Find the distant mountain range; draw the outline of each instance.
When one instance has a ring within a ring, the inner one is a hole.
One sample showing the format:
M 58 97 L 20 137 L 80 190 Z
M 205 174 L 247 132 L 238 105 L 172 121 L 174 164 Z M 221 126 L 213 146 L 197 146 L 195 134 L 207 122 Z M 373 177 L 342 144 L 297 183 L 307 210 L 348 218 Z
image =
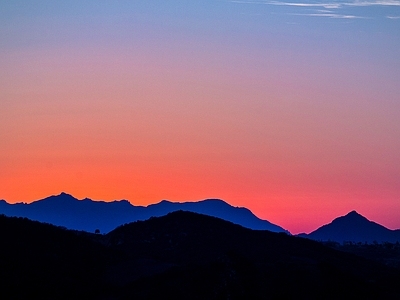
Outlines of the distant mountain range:
M 298 236 L 320 241 L 333 241 L 341 243 L 348 241 L 366 243 L 400 242 L 400 230 L 391 230 L 381 225 L 369 220 L 355 211 L 352 211 L 346 215 L 334 219 L 331 223 L 327 224 L 308 234 L 300 234 Z
M 102 233 L 106 233 L 124 224 L 133 222 L 146 220 L 152 217 L 160 217 L 172 212 L 181 210 L 198 213 L 218 218 L 255 230 L 268 230 L 274 232 L 284 232 L 290 234 L 287 230 L 266 220 L 259 219 L 249 209 L 242 207 L 234 207 L 221 200 L 211 199 L 195 202 L 176 203 L 164 200 L 156 204 L 145 206 L 136 206 L 125 200 L 114 201 L 112 202 L 96 201 L 86 198 L 81 201 L 66 193 L 53 196 L 27 204 L 23 203 L 10 204 L 0 199 L 0 213 L 8 216 L 25 217 L 29 219 L 64 227 L 70 229 L 91 232 L 98 230 Z M 331 223 L 327 224 L 308 234 L 303 233 L 296 236 L 319 241 L 324 241 L 364 243 L 380 243 L 389 242 L 393 243 L 400 242 L 400 230 L 391 230 L 366 218 L 354 211 L 335 219 Z
M 274 232 L 289 232 L 281 227 L 264 220 L 258 219 L 248 208 L 234 207 L 221 200 L 211 199 L 195 202 L 174 203 L 164 200 L 159 203 L 150 205 L 146 207 L 142 206 L 135 206 L 131 204 L 126 200 L 115 201 L 111 202 L 95 201 L 88 199 L 79 200 L 70 195 L 62 192 L 60 195 L 53 196 L 27 204 L 23 203 L 10 204 L 3 200 L 0 201 L 0 213 L 9 216 L 25 217 L 34 220 L 68 228 L 68 229 L 81 230 L 89 232 L 94 232 L 98 230 L 102 233 L 106 233 L 123 224 L 165 215 L 171 212 L 181 210 L 203 214 L 219 218 L 242 226 L 250 229 L 261 230 L 268 230 Z

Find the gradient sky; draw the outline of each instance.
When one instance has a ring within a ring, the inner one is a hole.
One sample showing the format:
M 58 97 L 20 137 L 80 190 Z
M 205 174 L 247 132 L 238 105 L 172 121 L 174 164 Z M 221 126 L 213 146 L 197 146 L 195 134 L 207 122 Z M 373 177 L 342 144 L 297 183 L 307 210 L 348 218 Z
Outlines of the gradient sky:
M 147 205 L 164 199 L 183 201 L 219 198 L 233 205 L 248 207 L 259 217 L 280 225 L 294 233 L 309 232 L 339 216 L 353 210 L 392 229 L 400 226 L 400 1 L 276 1 L 139 1 L 105 0 L 35 1 L 0 1 L 0 197 L 11 203 L 32 201 L 65 191 L 79 198 L 89 197 L 100 200 L 128 199 L 134 205 Z

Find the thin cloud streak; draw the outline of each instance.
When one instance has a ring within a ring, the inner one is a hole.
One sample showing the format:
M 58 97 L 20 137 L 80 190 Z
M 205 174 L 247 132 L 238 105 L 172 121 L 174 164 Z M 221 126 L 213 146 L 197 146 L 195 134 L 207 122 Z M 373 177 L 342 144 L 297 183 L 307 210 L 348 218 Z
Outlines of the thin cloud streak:
M 277 5 L 284 6 L 307 7 L 322 7 L 328 9 L 338 9 L 347 6 L 356 7 L 379 6 L 400 6 L 400 1 L 363 1 L 345 2 L 339 3 L 333 2 L 323 3 L 325 2 L 319 3 L 295 2 L 270 1 L 257 1 L 233 0 L 229 2 L 235 3 L 248 4 L 256 4 Z
M 311 13 L 307 14 L 290 14 L 293 15 L 302 16 L 321 17 L 325 17 L 337 19 L 362 19 L 363 17 L 351 15 L 345 15 L 330 13 Z
M 359 7 L 372 6 L 400 6 L 400 1 L 376 1 L 372 2 L 368 1 L 360 1 L 362 2 L 357 1 L 355 2 L 343 3 L 344 6 L 355 6 Z
M 298 3 L 286 2 L 282 2 L 276 1 L 278 2 L 272 2 L 266 3 L 264 4 L 276 5 L 285 6 L 304 7 L 322 7 L 326 9 L 336 9 L 341 7 L 341 5 L 336 3 Z
M 400 7 L 400 0 L 385 0 L 363 1 L 333 2 L 296 2 L 274 1 L 259 1 L 231 0 L 230 2 L 234 3 L 249 4 L 268 5 L 286 7 L 291 7 L 310 11 L 303 13 L 293 13 L 289 15 L 317 17 L 324 17 L 336 19 L 370 19 L 370 17 L 365 16 L 359 11 L 355 14 L 350 14 L 340 11 L 347 8 L 351 8 L 355 9 L 363 7 L 385 7 L 392 10 L 396 7 Z M 388 15 L 381 15 L 381 17 L 394 20 L 400 18 L 396 12 L 394 16 Z

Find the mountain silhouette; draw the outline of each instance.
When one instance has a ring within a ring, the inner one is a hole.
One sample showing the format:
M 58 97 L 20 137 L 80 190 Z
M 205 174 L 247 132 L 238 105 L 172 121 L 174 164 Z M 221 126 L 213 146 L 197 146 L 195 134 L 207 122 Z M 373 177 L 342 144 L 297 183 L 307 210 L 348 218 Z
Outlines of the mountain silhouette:
M 344 216 L 339 217 L 335 219 L 330 223 L 322 226 L 309 234 L 301 234 L 300 236 L 309 238 L 314 240 L 325 241 L 333 241 L 341 243 L 346 242 L 352 242 L 371 243 L 375 242 L 379 243 L 388 242 L 393 243 L 400 242 L 400 230 L 391 230 L 379 224 L 369 220 L 355 211 L 352 211 Z
M 62 192 L 60 195 L 52 196 L 27 204 L 22 203 L 10 204 L 3 200 L 0 201 L 0 213 L 9 216 L 25 217 L 30 219 L 65 227 L 69 229 L 80 230 L 91 232 L 98 230 L 102 233 L 106 233 L 123 224 L 165 215 L 170 212 L 182 210 L 200 213 L 220 218 L 227 221 L 252 229 L 259 230 L 267 230 L 275 232 L 289 232 L 281 227 L 264 220 L 259 219 L 249 210 L 245 208 L 234 207 L 221 200 L 215 199 L 211 199 L 195 202 L 174 203 L 164 200 L 159 203 L 150 205 L 146 207 L 142 206 L 135 206 L 124 200 L 110 202 L 96 201 L 87 198 L 79 200 L 70 195 Z
M 0 214 L 0 238 L 2 242 L 0 249 L 0 288 L 3 295 L 10 299 L 27 299 L 31 298 L 44 299 L 79 299 L 86 295 L 91 299 L 101 299 L 102 290 L 97 282 L 101 279 L 100 275 L 104 267 L 103 261 L 108 257 L 112 258 L 112 254 L 109 249 L 81 234 L 48 224 L 30 220 L 26 218 L 8 217 Z
M 180 299 L 333 299 L 353 297 L 369 299 L 388 298 L 398 299 L 400 295 L 400 270 L 362 258 L 353 254 L 335 250 L 315 241 L 274 232 L 253 230 L 210 216 L 184 211 L 175 211 L 164 216 L 122 225 L 105 235 L 68 230 L 24 218 L 0 216 L 0 239 L 2 243 L 0 250 L 0 287 L 4 295 L 17 299 L 32 297 L 42 299 L 151 299 L 155 298 Z
M 187 299 L 195 296 L 199 299 L 259 299 L 338 298 L 342 296 L 381 297 L 380 293 L 398 295 L 394 290 L 395 283 L 399 278 L 399 272 L 376 264 L 360 257 L 332 249 L 314 241 L 268 231 L 254 231 L 217 218 L 185 211 L 175 211 L 164 216 L 121 226 L 103 236 L 109 246 L 125 254 L 130 264 L 123 263 L 112 269 L 108 275 L 116 282 L 124 282 L 126 287 L 121 290 L 130 298 L 174 298 Z

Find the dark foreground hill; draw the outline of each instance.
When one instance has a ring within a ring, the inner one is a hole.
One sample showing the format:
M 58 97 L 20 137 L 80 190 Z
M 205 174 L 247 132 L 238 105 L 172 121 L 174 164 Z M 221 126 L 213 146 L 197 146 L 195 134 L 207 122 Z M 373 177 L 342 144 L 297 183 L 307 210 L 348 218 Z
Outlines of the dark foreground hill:
M 400 279 L 400 271 L 354 255 L 329 248 L 317 242 L 280 233 L 252 230 L 212 217 L 188 212 L 178 211 L 161 217 L 124 225 L 105 235 L 69 231 L 49 225 L 18 218 L 0 217 L 0 237 L 2 244 L 0 251 L 0 287 L 3 293 L 9 293 L 17 298 L 82 298 L 129 299 L 175 298 L 183 299 L 278 299 L 360 297 L 371 299 L 400 297 L 400 289 L 396 286 Z
M 87 294 L 94 296 L 98 295 L 99 282 L 101 278 L 99 274 L 103 271 L 109 258 L 114 257 L 109 249 L 92 240 L 86 236 L 51 225 L 29 220 L 25 218 L 6 217 L 0 214 L 0 287 L 1 293 L 9 299 L 45 299 L 72 298 L 78 295 Z
M 345 215 L 335 219 L 330 223 L 322 226 L 309 234 L 301 234 L 300 236 L 320 241 L 333 241 L 341 243 L 345 242 L 362 243 L 383 243 L 387 242 L 392 243 L 400 242 L 400 230 L 391 230 L 381 225 L 369 220 L 355 211 L 353 211 Z
M 170 212 L 181 210 L 195 212 L 217 217 L 251 229 L 264 230 L 268 230 L 276 232 L 289 232 L 281 227 L 271 223 L 266 220 L 262 220 L 257 217 L 248 209 L 241 207 L 234 207 L 223 201 L 218 199 L 211 199 L 195 202 L 191 202 L 175 203 L 164 200 L 159 203 L 146 206 L 136 206 L 131 204 L 126 200 L 115 201 L 111 202 L 95 201 L 88 199 L 79 200 L 70 195 L 62 192 L 60 195 L 51 196 L 28 204 L 22 203 L 10 204 L 3 200 L 0 200 L 0 213 L 8 216 L 25 217 L 30 219 L 76 230 L 83 230 L 89 232 L 94 232 L 99 229 L 101 233 L 106 233 L 123 224 L 165 215 Z

